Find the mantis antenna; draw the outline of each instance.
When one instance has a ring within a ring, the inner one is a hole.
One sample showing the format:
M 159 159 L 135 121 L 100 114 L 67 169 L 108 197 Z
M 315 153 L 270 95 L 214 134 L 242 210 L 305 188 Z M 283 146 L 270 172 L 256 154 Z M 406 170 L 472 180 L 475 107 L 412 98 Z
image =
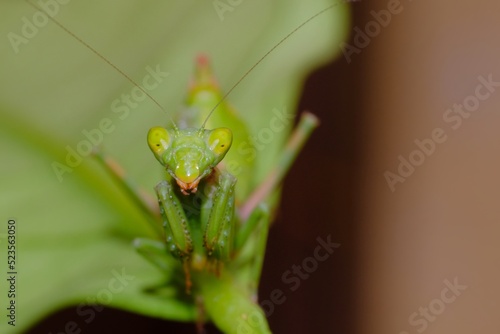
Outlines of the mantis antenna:
M 333 4 L 319 11 L 301 23 L 264 54 L 256 63 L 243 74 L 240 78 L 222 97 L 210 111 L 203 123 L 200 130 L 204 129 L 207 122 L 214 112 L 220 105 L 243 80 L 266 58 L 277 48 L 291 36 L 315 18 L 327 11 L 344 2 L 349 2 L 349 0 L 345 0 L 334 4 Z M 76 40 L 82 44 L 88 49 L 109 65 L 147 96 L 152 101 L 163 111 L 168 114 L 165 108 L 141 86 L 127 74 L 111 62 L 98 51 L 64 26 L 50 15 L 46 11 L 30 1 L 31 0 L 25 0 L 28 4 L 37 10 L 46 14 L 49 19 Z M 178 128 L 170 114 L 169 116 L 170 120 L 173 125 L 175 131 L 177 132 Z
M 98 51 L 82 39 L 72 32 L 46 12 L 46 11 L 30 1 L 31 0 L 26 0 L 27 3 L 34 8 L 46 14 L 49 19 L 67 33 L 73 38 L 82 44 L 101 59 L 104 61 L 135 86 L 142 92 L 152 101 L 163 111 L 169 116 L 170 120 L 173 125 L 175 131 L 178 132 L 178 128 L 173 119 L 168 113 L 166 109 L 154 98 L 141 86 L 134 80 L 105 57 Z
M 201 127 L 202 131 L 210 117 L 213 113 L 218 107 L 243 80 L 266 58 L 277 48 L 291 36 L 299 30 L 308 23 L 320 15 L 338 5 L 340 3 L 335 3 L 321 10 L 307 19 L 285 36 L 276 44 L 270 49 L 250 68 L 243 74 L 240 78 L 223 96 L 212 109 L 207 116 Z

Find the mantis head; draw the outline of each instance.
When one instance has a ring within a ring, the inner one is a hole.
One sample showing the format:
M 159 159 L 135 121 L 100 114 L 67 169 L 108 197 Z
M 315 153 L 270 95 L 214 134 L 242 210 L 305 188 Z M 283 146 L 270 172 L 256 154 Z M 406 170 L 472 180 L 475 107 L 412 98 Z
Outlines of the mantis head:
M 212 130 L 186 129 L 181 130 L 177 129 L 168 129 L 161 127 L 154 127 L 149 130 L 147 138 L 148 144 L 156 158 L 166 169 L 169 174 L 175 179 L 180 188 L 182 193 L 186 195 L 197 191 L 198 184 L 202 179 L 210 174 L 215 166 L 222 160 L 232 144 L 232 133 L 230 129 L 226 128 L 217 128 Z

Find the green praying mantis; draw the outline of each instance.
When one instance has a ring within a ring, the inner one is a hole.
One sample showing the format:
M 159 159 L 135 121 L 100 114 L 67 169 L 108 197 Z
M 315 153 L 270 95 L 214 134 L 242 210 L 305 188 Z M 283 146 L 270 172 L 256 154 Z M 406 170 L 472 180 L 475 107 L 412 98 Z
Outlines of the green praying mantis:
M 256 302 L 258 284 L 263 261 L 270 219 L 270 215 L 264 202 L 271 194 L 287 172 L 300 149 L 319 122 L 312 114 L 305 114 L 274 169 L 263 184 L 248 195 L 244 184 L 237 190 L 237 179 L 225 168 L 223 160 L 233 144 L 237 146 L 242 138 L 248 137 L 248 131 L 229 104 L 223 101 L 212 74 L 206 57 L 202 56 L 197 59 L 195 78 L 188 97 L 188 108 L 196 111 L 190 121 L 202 126 L 179 129 L 174 123 L 170 128 L 154 127 L 150 129 L 147 138 L 148 145 L 156 158 L 165 169 L 165 179 L 159 182 L 155 189 L 158 200 L 164 231 L 165 242 L 142 239 L 135 240 L 136 249 L 152 262 L 158 264 L 158 258 L 166 256 L 168 252 L 182 263 L 185 279 L 186 293 L 201 297 L 200 313 L 206 311 L 212 321 L 227 333 L 240 332 L 245 328 L 251 328 L 256 333 L 269 333 L 264 314 Z M 209 116 L 216 101 L 222 101 L 217 112 L 227 119 L 233 118 L 233 129 L 238 129 L 238 136 L 233 136 L 233 131 L 228 128 L 220 127 L 209 130 L 204 126 L 212 126 Z M 239 164 L 251 170 L 251 163 L 241 157 Z M 226 298 L 222 305 L 220 298 Z
M 195 112 L 180 121 L 188 127 L 180 129 L 174 123 L 169 127 L 152 126 L 147 135 L 147 142 L 153 154 L 165 170 L 165 178 L 155 186 L 160 217 L 164 232 L 163 241 L 136 238 L 134 245 L 139 253 L 162 270 L 172 270 L 172 256 L 181 264 L 184 275 L 184 288 L 187 295 L 192 295 L 199 308 L 199 327 L 206 316 L 226 333 L 270 333 L 264 313 L 257 303 L 257 290 L 262 267 L 271 215 L 265 202 L 273 193 L 286 174 L 299 152 L 318 123 L 317 117 L 309 113 L 304 114 L 273 169 L 261 186 L 254 190 L 250 189 L 250 183 L 243 180 L 240 188 L 235 176 L 228 172 L 223 160 L 231 147 L 239 145 L 238 141 L 248 137 L 248 131 L 231 106 L 224 100 L 212 74 L 208 60 L 205 56 L 199 56 L 196 65 L 196 73 L 188 98 L 188 108 Z M 147 200 L 122 180 L 114 164 L 105 156 L 97 154 L 101 164 L 131 192 L 140 206 L 148 207 Z M 214 103 L 220 102 L 217 111 L 221 117 L 233 120 L 232 130 L 223 126 L 209 130 L 204 127 L 213 125 L 209 118 L 214 109 Z M 244 170 L 251 170 L 253 162 L 236 153 L 232 158 Z M 189 126 L 192 124 L 203 124 L 199 128 Z M 233 136 L 234 129 L 238 129 L 238 134 Z M 157 212 L 150 212 L 151 216 L 157 216 Z
M 166 127 L 157 126 L 150 129 L 147 135 L 147 143 L 154 156 L 164 168 L 164 177 L 155 188 L 158 205 L 152 207 L 148 198 L 121 176 L 111 159 L 100 152 L 95 153 L 98 161 L 126 189 L 137 205 L 145 210 L 155 226 L 163 226 L 157 239 L 135 239 L 134 246 L 138 252 L 162 271 L 175 271 L 183 279 L 164 283 L 177 285 L 183 292 L 182 298 L 187 298 L 197 305 L 199 329 L 205 321 L 213 321 L 224 333 L 271 333 L 265 315 L 257 301 L 257 293 L 272 213 L 267 203 L 273 195 L 318 122 L 312 114 L 304 113 L 266 179 L 256 188 L 252 183 L 253 161 L 230 149 L 239 146 L 249 137 L 249 131 L 235 109 L 225 99 L 242 79 L 276 47 L 302 26 L 334 6 L 330 6 L 307 20 L 289 34 L 266 54 L 225 94 L 219 90 L 207 57 L 201 55 L 197 60 L 194 78 L 187 97 L 187 112 Z M 219 127 L 221 118 L 228 127 Z M 136 86 L 152 99 L 150 95 L 134 82 Z M 238 175 L 232 172 L 237 165 Z

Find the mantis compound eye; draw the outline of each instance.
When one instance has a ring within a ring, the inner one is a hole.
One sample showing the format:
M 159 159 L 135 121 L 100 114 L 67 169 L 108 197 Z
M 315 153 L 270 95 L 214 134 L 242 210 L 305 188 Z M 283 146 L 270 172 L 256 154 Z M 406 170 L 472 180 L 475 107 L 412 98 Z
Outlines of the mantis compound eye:
M 217 163 L 221 161 L 229 149 L 232 143 L 232 133 L 230 129 L 226 128 L 218 128 L 211 131 L 208 137 L 207 143 L 211 151 L 215 154 Z
M 151 150 L 157 159 L 163 164 L 162 157 L 164 153 L 169 147 L 171 143 L 171 137 L 166 129 L 161 127 L 154 127 L 149 130 L 147 137 L 148 144 Z

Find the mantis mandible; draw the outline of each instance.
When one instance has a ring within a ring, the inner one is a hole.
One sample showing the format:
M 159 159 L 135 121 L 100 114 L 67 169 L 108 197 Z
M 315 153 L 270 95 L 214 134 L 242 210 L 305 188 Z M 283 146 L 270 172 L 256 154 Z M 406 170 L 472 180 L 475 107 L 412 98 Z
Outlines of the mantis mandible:
M 255 187 L 251 183 L 252 163 L 233 153 L 230 161 L 236 161 L 241 167 L 243 177 L 239 179 L 228 171 L 223 160 L 229 153 L 232 145 L 236 146 L 249 135 L 246 126 L 226 100 L 230 92 L 271 52 L 305 24 L 335 5 L 331 5 L 309 18 L 281 40 L 267 53 L 224 95 L 218 88 L 207 57 L 201 55 L 197 60 L 194 80 L 190 88 L 187 101 L 188 109 L 193 112 L 185 115 L 180 119 L 166 127 L 155 126 L 147 133 L 147 142 L 154 156 L 165 170 L 164 177 L 155 188 L 158 206 L 151 209 L 150 201 L 121 176 L 113 162 L 98 151 L 96 158 L 121 184 L 140 207 L 147 211 L 154 226 L 160 223 L 163 228 L 158 240 L 136 239 L 133 245 L 146 259 L 165 271 L 175 270 L 184 275 L 183 284 L 185 295 L 198 305 L 200 326 L 208 318 L 226 333 L 270 333 L 264 313 L 257 303 L 257 290 L 261 272 L 271 215 L 266 203 L 286 174 L 298 153 L 318 123 L 317 119 L 309 113 L 304 113 L 269 175 L 259 186 Z M 225 119 L 231 128 L 219 127 L 214 117 Z M 131 82 L 159 105 L 139 84 Z M 76 37 L 52 18 L 54 22 Z M 98 52 L 91 50 L 104 59 Z

